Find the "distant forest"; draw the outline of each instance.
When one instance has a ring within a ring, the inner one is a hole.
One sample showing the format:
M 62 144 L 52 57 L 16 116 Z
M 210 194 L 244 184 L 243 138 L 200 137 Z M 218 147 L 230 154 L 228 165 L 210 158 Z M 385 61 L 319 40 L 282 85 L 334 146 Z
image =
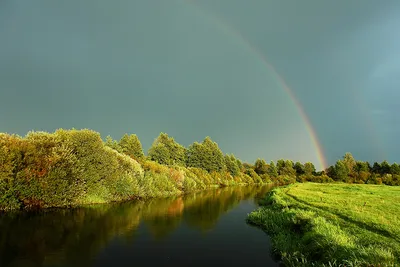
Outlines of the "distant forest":
M 60 129 L 53 133 L 39 132 L 30 132 L 24 137 L 13 134 L 0 133 L 0 210 L 55 207 L 128 200 L 138 198 L 171 196 L 207 188 L 236 185 L 263 184 L 273 183 L 278 185 L 299 182 L 336 182 L 396 185 L 400 185 L 400 168 L 397 163 L 389 164 L 386 160 L 380 163 L 376 162 L 372 166 L 369 162 L 357 161 L 348 152 L 332 166 L 323 171 L 317 172 L 313 163 L 309 162 L 304 163 L 281 159 L 267 163 L 264 159 L 257 159 L 253 164 L 243 162 L 232 154 L 224 154 L 210 137 L 206 137 L 201 143 L 195 142 L 186 148 L 165 133 L 161 133 L 155 140 L 145 156 L 139 137 L 134 134 L 124 134 L 119 141 L 109 136 L 102 140 L 100 134 L 91 130 L 66 130 Z

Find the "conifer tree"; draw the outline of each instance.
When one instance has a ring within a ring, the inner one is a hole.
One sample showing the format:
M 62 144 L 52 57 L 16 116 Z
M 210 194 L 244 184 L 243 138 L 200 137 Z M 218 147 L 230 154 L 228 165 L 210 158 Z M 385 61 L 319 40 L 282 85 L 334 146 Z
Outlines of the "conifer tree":
M 276 178 L 278 176 L 278 172 L 276 167 L 274 161 L 271 161 L 269 166 L 268 169 L 268 175 L 271 177 Z
M 213 142 L 210 137 L 206 137 L 201 144 L 196 142 L 189 146 L 187 153 L 187 167 L 194 167 L 201 168 L 210 172 L 217 171 L 221 171 L 225 169 L 225 165 L 224 156 L 222 152 L 219 148 L 217 143 Z
M 129 134 L 124 134 L 122 138 L 121 138 L 119 142 L 119 146 L 121 147 L 122 152 L 136 159 L 141 159 L 145 156 L 144 155 L 141 143 L 138 137 L 134 134 L 128 135 Z
M 155 140 L 150 148 L 148 152 L 148 156 L 149 156 L 151 160 L 155 161 L 161 164 L 169 165 L 173 165 L 175 164 L 180 165 L 184 165 L 185 161 L 185 156 L 186 148 L 181 145 L 174 140 L 174 138 L 170 137 L 165 133 L 161 133 Z

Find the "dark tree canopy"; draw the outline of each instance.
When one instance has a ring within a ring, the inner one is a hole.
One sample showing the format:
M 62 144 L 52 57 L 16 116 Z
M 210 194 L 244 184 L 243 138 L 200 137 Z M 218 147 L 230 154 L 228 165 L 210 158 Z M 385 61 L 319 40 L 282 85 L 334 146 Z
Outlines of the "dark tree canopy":
M 206 137 L 201 144 L 196 142 L 189 146 L 187 153 L 187 167 L 194 167 L 201 168 L 210 172 L 217 171 L 221 171 L 225 169 L 225 163 L 224 156 L 217 143 L 213 142 L 210 137 Z
M 296 172 L 297 176 L 302 175 L 305 173 L 304 169 L 304 165 L 302 163 L 298 162 L 297 161 L 294 165 L 294 168 Z
M 257 159 L 254 165 L 254 169 L 257 174 L 260 175 L 267 174 L 268 168 L 267 164 L 266 164 L 265 160 L 258 158 L 260 159 Z
M 278 171 L 274 162 L 275 161 L 271 161 L 269 166 L 268 169 L 268 174 L 270 177 L 274 177 L 274 178 L 278 176 Z

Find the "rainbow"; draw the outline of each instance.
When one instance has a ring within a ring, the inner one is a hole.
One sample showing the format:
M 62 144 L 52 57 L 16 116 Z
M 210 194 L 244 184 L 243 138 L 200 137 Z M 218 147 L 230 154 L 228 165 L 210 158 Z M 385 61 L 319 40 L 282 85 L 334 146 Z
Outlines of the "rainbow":
M 287 85 L 285 81 L 282 77 L 271 64 L 267 61 L 265 56 L 253 45 L 238 31 L 233 28 L 228 24 L 218 17 L 213 15 L 198 5 L 192 0 L 182 0 L 186 3 L 192 6 L 199 12 L 204 16 L 205 16 L 209 19 L 222 30 L 226 33 L 233 36 L 237 39 L 258 58 L 267 69 L 277 78 L 279 83 L 283 89 L 289 97 L 297 109 L 301 118 L 304 122 L 307 131 L 309 135 L 316 152 L 319 163 L 319 169 L 324 170 L 328 167 L 327 162 L 324 154 L 323 149 L 319 141 L 316 133 L 311 123 L 302 106 L 297 99 L 292 89 Z

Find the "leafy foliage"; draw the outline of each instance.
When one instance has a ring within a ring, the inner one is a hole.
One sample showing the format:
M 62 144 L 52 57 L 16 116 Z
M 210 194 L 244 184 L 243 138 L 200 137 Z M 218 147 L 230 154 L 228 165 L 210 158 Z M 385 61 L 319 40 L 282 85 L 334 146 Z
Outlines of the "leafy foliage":
M 316 172 L 315 166 L 310 162 L 303 163 L 281 159 L 277 161 L 277 166 L 272 160 L 269 165 L 262 159 L 257 159 L 254 165 L 242 162 L 233 155 L 224 155 L 216 143 L 207 136 L 202 143 L 195 142 L 187 149 L 163 132 L 157 137 L 149 150 L 149 156 L 145 158 L 140 141 L 136 135 L 125 134 L 118 143 L 108 135 L 104 143 L 98 133 L 87 129 L 81 130 L 66 130 L 60 129 L 53 133 L 39 132 L 30 132 L 24 137 L 0 133 L 0 210 L 41 207 L 52 207 L 126 200 L 138 197 L 142 198 L 178 195 L 182 193 L 213 187 L 247 184 L 275 183 L 279 185 L 300 182 L 312 182 L 327 183 L 332 181 L 365 184 L 400 185 L 400 166 L 396 163 L 390 164 L 386 161 L 379 163 L 375 162 L 371 168 L 368 162 L 356 161 L 350 153 L 346 153 L 344 157 L 324 171 Z
M 233 176 L 238 176 L 241 170 L 241 164 L 239 165 L 240 160 L 239 162 L 238 158 L 237 160 L 233 154 L 229 155 L 225 155 L 224 157 L 225 161 L 225 165 L 228 172 Z
M 185 157 L 186 149 L 175 141 L 174 138 L 170 137 L 165 133 L 160 133 L 160 135 L 156 138 L 148 152 L 148 156 L 149 156 L 151 160 L 155 161 L 161 164 L 169 165 L 173 165 L 175 164 L 184 166 L 185 162 Z
M 257 159 L 254 165 L 254 171 L 259 175 L 267 174 L 268 170 L 268 167 L 265 161 L 266 160 L 261 159 Z
M 211 173 L 211 172 L 216 171 L 214 172 L 224 171 L 225 167 L 225 163 L 224 156 L 222 152 L 218 147 L 217 143 L 213 142 L 210 137 L 206 137 L 202 143 L 194 142 L 189 148 L 187 152 L 187 167 L 194 167 L 203 169 Z
M 127 155 L 137 160 L 143 159 L 144 155 L 141 143 L 139 139 L 136 134 L 130 134 L 132 135 L 124 134 L 122 138 L 120 140 L 118 144 L 121 149 L 122 152 Z

